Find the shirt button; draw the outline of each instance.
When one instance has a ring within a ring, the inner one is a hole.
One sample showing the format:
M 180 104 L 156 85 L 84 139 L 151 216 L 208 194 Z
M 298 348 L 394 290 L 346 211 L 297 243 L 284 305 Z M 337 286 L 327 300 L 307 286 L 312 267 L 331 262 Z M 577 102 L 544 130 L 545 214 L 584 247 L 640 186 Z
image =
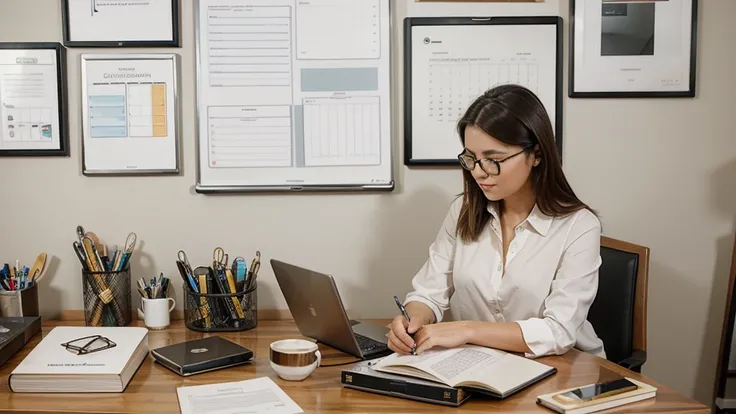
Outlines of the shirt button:
M 501 266 L 500 263 L 497 267 L 497 271 L 498 269 L 500 272 L 501 268 Z
M 523 231 L 521 230 L 523 230 L 521 226 L 517 226 L 516 228 L 516 232 L 519 233 Z

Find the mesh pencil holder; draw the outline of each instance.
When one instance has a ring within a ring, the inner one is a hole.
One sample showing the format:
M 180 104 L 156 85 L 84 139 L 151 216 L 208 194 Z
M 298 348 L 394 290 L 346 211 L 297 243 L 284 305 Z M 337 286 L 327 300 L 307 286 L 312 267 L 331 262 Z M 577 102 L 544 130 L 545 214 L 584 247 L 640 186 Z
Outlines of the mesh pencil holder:
M 201 332 L 234 331 L 245 331 L 257 327 L 257 281 L 248 290 L 232 294 L 228 293 L 224 294 L 216 293 L 204 294 L 192 291 L 186 283 L 183 287 L 184 297 L 184 312 L 185 324 L 188 329 Z
M 85 322 L 87 326 L 127 326 L 131 320 L 131 300 L 130 267 L 126 266 L 122 271 L 115 271 L 93 272 L 84 270 L 82 275 L 85 316 Z

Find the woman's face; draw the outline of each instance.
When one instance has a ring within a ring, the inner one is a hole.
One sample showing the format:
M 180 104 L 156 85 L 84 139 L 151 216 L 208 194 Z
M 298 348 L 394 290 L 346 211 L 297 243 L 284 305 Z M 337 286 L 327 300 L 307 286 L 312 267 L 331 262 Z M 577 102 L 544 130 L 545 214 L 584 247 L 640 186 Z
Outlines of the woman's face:
M 497 140 L 474 125 L 470 125 L 465 128 L 465 153 L 470 154 L 477 160 L 488 158 L 498 161 L 498 163 L 485 161 L 481 163 L 490 171 L 495 173 L 498 166 L 499 175 L 492 175 L 482 169 L 480 163 L 477 163 L 471 173 L 476 182 L 489 200 L 496 201 L 504 199 L 516 193 L 528 182 L 534 163 L 535 157 L 530 154 L 524 152 L 522 147 L 509 145 Z

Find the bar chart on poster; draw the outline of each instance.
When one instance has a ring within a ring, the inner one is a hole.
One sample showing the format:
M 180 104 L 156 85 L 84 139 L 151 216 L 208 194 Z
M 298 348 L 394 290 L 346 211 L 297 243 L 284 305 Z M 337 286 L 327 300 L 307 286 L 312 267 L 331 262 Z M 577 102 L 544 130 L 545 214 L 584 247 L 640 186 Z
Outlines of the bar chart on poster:
M 390 23 L 389 0 L 198 0 L 196 4 L 198 94 L 197 181 L 196 190 L 201 193 L 238 191 L 331 189 L 336 190 L 392 190 L 394 186 L 392 170 L 390 87 Z

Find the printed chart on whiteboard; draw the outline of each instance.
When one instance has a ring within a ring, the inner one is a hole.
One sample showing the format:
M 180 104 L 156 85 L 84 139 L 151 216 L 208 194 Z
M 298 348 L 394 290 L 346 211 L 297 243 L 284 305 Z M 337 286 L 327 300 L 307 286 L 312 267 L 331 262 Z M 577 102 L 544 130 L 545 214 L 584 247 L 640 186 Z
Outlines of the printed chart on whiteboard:
M 256 189 L 260 188 L 289 189 L 312 186 L 333 187 L 367 186 L 392 188 L 390 128 L 389 0 L 198 0 L 196 10 L 199 83 L 198 191 L 217 191 L 221 189 Z
M 560 82 L 558 69 L 557 28 L 555 24 L 460 24 L 463 18 L 451 19 L 452 24 L 443 24 L 448 19 L 421 18 L 407 22 L 411 27 L 408 52 L 411 58 L 409 75 L 406 110 L 409 129 L 405 138 L 409 141 L 406 163 L 449 163 L 457 161 L 457 156 L 462 150 L 462 144 L 456 130 L 457 122 L 464 114 L 470 104 L 489 89 L 502 84 L 517 84 L 527 87 L 537 95 L 545 106 L 555 129 Z M 482 48 L 476 47 L 479 43 L 484 44 Z

